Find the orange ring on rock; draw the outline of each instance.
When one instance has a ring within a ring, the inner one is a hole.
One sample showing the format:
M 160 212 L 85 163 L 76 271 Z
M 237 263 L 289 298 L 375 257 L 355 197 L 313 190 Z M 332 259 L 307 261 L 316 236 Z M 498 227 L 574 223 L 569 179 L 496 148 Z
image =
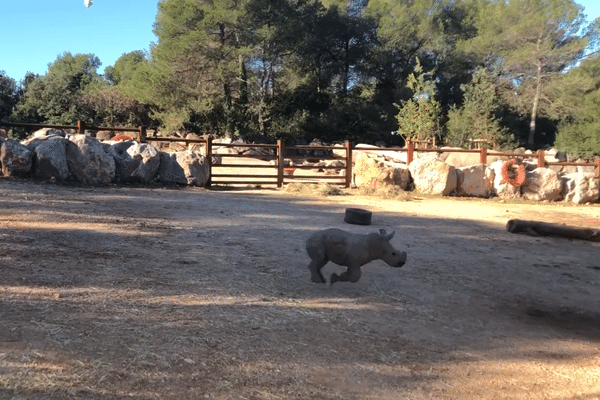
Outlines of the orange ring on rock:
M 526 170 L 524 164 L 519 164 L 517 168 L 517 172 L 515 178 L 511 178 L 509 172 L 511 168 L 517 161 L 516 159 L 512 159 L 507 161 L 502 165 L 501 172 L 503 181 L 516 187 L 522 186 L 526 179 Z

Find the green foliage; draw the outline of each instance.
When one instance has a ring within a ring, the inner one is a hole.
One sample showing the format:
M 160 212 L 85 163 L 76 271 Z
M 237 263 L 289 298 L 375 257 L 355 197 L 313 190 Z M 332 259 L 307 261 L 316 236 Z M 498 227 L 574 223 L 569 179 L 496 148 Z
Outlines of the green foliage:
M 578 82 L 583 89 L 579 91 L 580 96 L 572 96 L 572 101 L 577 107 L 570 115 L 570 120 L 561 125 L 556 138 L 555 145 L 559 150 L 564 151 L 572 155 L 582 157 L 600 156 L 600 57 L 596 56 L 582 63 L 580 67 L 569 72 L 562 80 Z
M 407 87 L 411 90 L 413 94 L 412 98 L 397 105 L 399 111 L 397 115 L 398 127 L 398 134 L 407 140 L 411 139 L 421 140 L 432 139 L 439 134 L 439 119 L 440 107 L 439 103 L 435 98 L 435 82 L 425 79 L 426 75 L 424 72 L 419 60 L 417 60 L 417 64 L 414 69 L 414 73 L 408 76 Z
M 308 87 L 302 87 L 291 93 L 275 98 L 269 121 L 269 130 L 272 136 L 280 138 L 291 137 L 310 140 L 317 138 L 330 142 L 349 140 L 356 142 L 367 140 L 372 142 L 384 139 L 384 134 L 388 134 L 395 128 L 394 122 L 384 119 L 382 110 L 358 89 L 346 97 L 341 98 L 331 94 L 314 92 Z
M 560 128 L 556 138 L 555 145 L 558 150 L 565 152 L 574 156 L 587 158 L 595 156 L 600 156 L 600 120 L 565 125 Z
M 129 83 L 132 79 L 137 69 L 148 62 L 143 51 L 135 51 L 124 54 L 116 61 L 114 66 L 105 67 L 105 78 L 114 85 L 125 84 Z
M 13 116 L 13 120 L 25 122 L 44 122 L 58 124 L 75 124 L 79 119 L 87 122 L 91 121 L 80 101 L 84 91 L 93 87 L 103 85 L 96 71 L 101 64 L 98 58 L 92 54 L 78 54 L 74 56 L 67 52 L 57 58 L 55 62 L 49 65 L 47 75 L 34 77 L 27 85 L 24 95 L 17 107 Z
M 130 95 L 124 92 L 118 87 L 107 87 L 105 88 L 100 88 L 87 92 L 82 93 L 80 100 L 81 104 L 87 115 L 91 116 L 91 123 L 97 126 L 147 126 L 155 125 L 149 115 L 149 111 L 148 107 L 138 102 Z
M 11 115 L 13 107 L 16 103 L 17 99 L 17 89 L 15 80 L 7 76 L 5 72 L 0 70 L 0 121 L 7 119 Z
M 497 74 L 505 79 L 504 94 L 507 102 L 519 113 L 529 118 L 530 124 L 527 142 L 530 147 L 534 147 L 536 123 L 539 116 L 551 117 L 556 103 L 561 101 L 560 91 L 552 90 L 551 82 L 557 79 L 566 68 L 572 66 L 584 56 L 584 52 L 589 38 L 593 36 L 594 30 L 587 30 L 588 38 L 581 35 L 585 20 L 581 7 L 572 0 L 512 0 L 507 2 L 501 1 L 479 2 L 479 11 L 478 34 L 471 42 L 471 49 L 476 51 L 488 65 L 494 68 Z
M 203 2 L 188 0 L 166 0 L 159 3 L 159 10 L 154 30 L 160 42 L 152 49 L 152 67 L 143 71 L 144 81 L 152 85 L 151 100 L 160 108 L 158 115 L 167 120 L 171 129 L 181 128 L 189 121 L 195 121 L 192 126 L 210 126 L 209 132 L 217 135 L 227 133 L 232 135 L 235 130 L 237 117 L 236 112 L 246 82 L 240 78 L 240 57 L 246 50 L 244 45 L 247 34 L 240 22 L 245 10 L 245 1 L 229 0 L 216 0 L 212 2 Z M 222 120 L 215 124 L 212 118 L 216 109 L 223 111 Z
M 460 86 L 464 94 L 464 103 L 460 109 L 452 108 L 448 114 L 446 141 L 449 145 L 459 147 L 470 147 L 475 140 L 481 140 L 487 147 L 498 148 L 506 144 L 513 144 L 506 129 L 501 126 L 499 120 L 495 118 L 495 114 L 500 105 L 496 90 L 495 81 L 484 68 L 480 68 L 474 73 L 471 83 Z

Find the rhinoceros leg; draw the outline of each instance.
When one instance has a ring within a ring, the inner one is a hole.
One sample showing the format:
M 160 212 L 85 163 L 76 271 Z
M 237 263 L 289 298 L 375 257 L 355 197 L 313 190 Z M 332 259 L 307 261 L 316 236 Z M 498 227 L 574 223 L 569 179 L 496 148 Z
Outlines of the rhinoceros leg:
M 344 282 L 350 282 L 355 283 L 360 279 L 361 275 L 361 267 L 348 267 L 347 271 L 339 275 L 335 274 L 337 273 L 332 273 L 330 277 L 330 283 L 332 284 L 339 281 Z
M 309 265 L 309 269 L 311 272 L 311 280 L 316 283 L 324 283 L 326 282 L 320 270 L 328 261 L 327 259 L 321 260 L 315 260 L 313 259 Z
M 325 283 L 325 279 L 320 271 L 323 266 L 329 261 L 325 253 L 325 246 L 321 243 L 314 243 L 308 242 L 306 249 L 308 254 L 311 259 L 311 261 L 308 267 L 311 272 L 311 280 L 316 283 Z

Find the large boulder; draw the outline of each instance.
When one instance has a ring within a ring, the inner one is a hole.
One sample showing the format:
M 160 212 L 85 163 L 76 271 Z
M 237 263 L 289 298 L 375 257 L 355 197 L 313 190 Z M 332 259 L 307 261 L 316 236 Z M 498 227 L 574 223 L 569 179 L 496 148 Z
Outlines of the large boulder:
M 435 156 L 416 158 L 409 166 L 409 170 L 413 179 L 416 190 L 422 193 L 438 195 L 448 195 L 456 189 L 457 183 L 457 175 L 454 167 L 447 164 L 439 160 Z
M 160 154 L 152 145 L 144 143 L 143 144 L 133 141 L 122 141 L 106 146 L 108 152 L 114 156 L 116 168 L 116 179 L 121 182 L 133 182 L 150 183 L 156 178 L 160 165 Z
M 75 180 L 86 185 L 107 185 L 114 181 L 116 171 L 114 158 L 104 150 L 104 148 L 98 140 L 89 136 L 78 134 L 69 137 L 69 142 L 67 146 L 67 161 L 72 175 Z
M 220 138 L 218 139 L 214 139 L 213 142 L 212 153 L 213 155 L 232 154 L 239 154 L 238 149 L 235 148 L 230 146 L 219 146 L 219 144 L 231 144 L 232 140 L 229 138 Z
M 49 137 L 58 136 L 65 137 L 66 135 L 65 131 L 61 129 L 49 128 L 42 128 L 30 134 L 29 138 L 42 138 L 44 139 Z
M 160 152 L 161 159 L 158 177 L 159 181 L 166 184 L 188 185 L 205 186 L 208 181 L 210 169 L 206 157 L 196 152 L 188 151 L 183 151 L 179 152 L 173 153 Z
M 3 175 L 8 176 L 26 176 L 30 174 L 32 170 L 33 160 L 33 152 L 19 142 L 12 139 L 3 139 L 0 152 L 0 163 Z
M 115 142 L 107 141 L 103 143 L 104 150 L 112 156 L 115 162 L 115 180 L 119 182 L 129 182 L 133 181 L 129 167 L 131 160 L 131 158 L 127 152 L 127 149 L 133 145 L 133 141 L 125 141 Z
M 583 173 L 573 173 L 562 176 L 561 178 L 563 185 L 561 196 L 565 201 L 581 204 L 593 202 L 597 202 L 600 197 L 600 179 L 596 177 L 594 173 Z
M 69 141 L 61 136 L 50 136 L 45 139 L 40 141 L 35 148 L 36 161 L 34 168 L 34 175 L 36 179 L 47 180 L 68 181 L 71 176 L 68 165 L 67 158 L 67 149 Z
M 496 195 L 503 198 L 521 198 L 521 187 L 516 187 L 504 181 L 502 175 L 501 171 L 504 164 L 504 161 L 499 160 L 494 162 L 490 165 L 490 169 L 493 171 L 494 175 L 493 188 L 495 196 Z
M 140 182 L 145 183 L 151 182 L 156 178 L 160 164 L 160 156 L 157 150 L 152 146 L 150 144 L 134 142 L 134 145 L 130 147 L 127 151 L 132 160 L 130 167 L 132 177 Z
M 21 141 L 22 144 L 26 146 L 30 150 L 34 152 L 38 145 L 46 142 L 49 138 L 65 138 L 66 134 L 64 130 L 54 129 L 48 128 L 44 128 L 34 132 L 31 136 L 26 139 Z
M 249 147 L 242 153 L 244 156 L 258 158 L 264 160 L 271 160 L 275 154 L 275 149 L 268 147 Z
M 480 157 L 480 153 L 478 152 L 467 153 L 463 152 L 448 152 L 443 152 L 437 157 L 442 161 L 457 168 L 467 167 L 470 166 L 477 165 L 481 163 Z M 488 155 L 486 159 L 486 164 L 489 166 L 494 162 L 503 158 L 500 156 L 496 156 Z
M 411 182 L 411 176 L 407 166 L 402 164 L 393 163 L 385 160 L 373 154 L 363 152 L 357 157 L 354 169 L 353 168 L 354 184 L 358 187 L 380 185 L 385 184 L 398 186 L 404 190 L 408 190 Z
M 158 175 L 158 179 L 161 183 L 169 185 L 183 185 L 187 184 L 186 176 L 183 169 L 177 161 L 176 153 L 162 152 L 159 153 L 160 157 L 160 163 Z
M 553 201 L 558 200 L 561 196 L 562 183 L 556 171 L 546 168 L 538 168 L 532 171 L 528 171 L 525 182 L 522 186 L 522 190 L 523 198 L 536 201 Z
M 353 150 L 353 159 L 357 160 L 360 155 L 365 153 L 377 157 L 385 159 L 387 161 L 398 163 L 407 163 L 407 152 L 403 151 L 385 150 L 385 148 L 379 146 L 375 146 L 366 144 L 357 144 Z M 341 150 L 344 152 L 344 158 L 345 156 L 345 150 Z M 416 153 L 417 156 L 422 153 Z
M 483 164 L 482 164 L 459 168 L 456 169 L 457 179 L 457 187 L 455 193 L 457 196 L 480 197 L 490 197 L 494 192 L 494 174 L 493 170 Z
M 115 135 L 116 137 L 116 132 L 112 131 L 105 130 L 101 130 L 101 131 L 96 132 L 95 137 L 97 139 L 100 141 L 107 141 L 111 140 Z
M 319 139 L 312 139 L 314 140 L 307 145 L 308 147 L 317 148 L 313 150 L 311 149 L 305 149 L 303 152 L 307 158 L 314 160 L 318 160 L 320 159 L 333 157 L 333 150 L 329 149 L 317 149 L 327 145 Z
M 204 143 L 191 142 L 187 144 L 187 149 L 193 151 L 201 152 L 205 153 L 205 143 Z M 187 139 L 200 140 L 204 139 L 203 138 L 196 134 L 192 133 L 188 133 L 185 137 Z
M 324 163 L 324 166 L 340 168 L 341 169 L 324 169 L 324 174 L 327 175 L 345 175 L 346 170 L 345 169 L 345 163 L 341 160 L 333 159 L 335 160 L 325 160 L 318 162 L 320 163 Z
M 591 165 L 583 166 L 577 166 L 577 172 L 582 173 L 594 173 L 595 171 L 595 167 L 592 163 Z M 583 163 L 587 162 L 589 163 L 591 161 L 587 160 L 581 160 L 581 159 L 577 161 L 579 162 L 583 162 Z
M 168 146 L 167 150 L 171 152 L 175 152 L 184 151 L 188 149 L 188 147 L 186 143 L 184 142 L 169 142 L 169 146 Z
M 205 186 L 208 181 L 210 169 L 208 161 L 205 156 L 193 151 L 176 152 L 176 158 L 177 162 L 182 168 L 188 185 Z

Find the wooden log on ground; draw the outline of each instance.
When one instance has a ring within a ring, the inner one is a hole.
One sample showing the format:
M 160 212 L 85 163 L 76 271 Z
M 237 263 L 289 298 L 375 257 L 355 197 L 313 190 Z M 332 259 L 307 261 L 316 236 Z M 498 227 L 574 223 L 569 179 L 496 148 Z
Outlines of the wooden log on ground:
M 568 238 L 600 242 L 600 230 L 589 228 L 574 227 L 560 224 L 556 224 L 534 221 L 513 219 L 508 221 L 507 226 L 507 232 L 527 234 L 533 236 L 556 236 Z

